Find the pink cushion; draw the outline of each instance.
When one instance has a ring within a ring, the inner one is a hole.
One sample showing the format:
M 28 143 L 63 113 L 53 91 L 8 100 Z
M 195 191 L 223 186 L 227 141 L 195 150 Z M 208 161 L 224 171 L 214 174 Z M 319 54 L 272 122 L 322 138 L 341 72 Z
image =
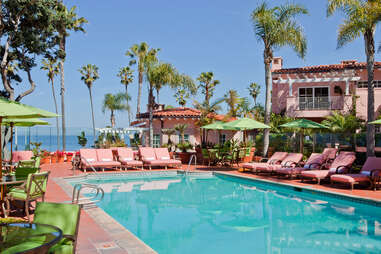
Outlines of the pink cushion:
M 80 149 L 80 157 L 85 159 L 81 161 L 86 164 L 91 163 L 91 164 L 97 162 L 97 154 L 95 149 Z
M 156 160 L 156 156 L 155 153 L 154 148 L 150 147 L 140 147 L 139 150 L 140 156 L 142 157 L 143 161 L 152 160 Z
M 133 160 L 131 161 L 121 161 L 122 166 L 123 165 L 132 166 L 142 166 L 143 164 L 143 162 L 141 161 Z
M 286 158 L 288 154 L 287 152 L 276 152 L 269 158 L 268 162 L 277 161 L 283 161 L 285 157 Z
M 336 155 L 338 151 L 338 149 L 336 148 L 325 148 L 322 153 L 326 158 L 326 159 L 330 160 L 328 159 L 335 159 Z
M 33 152 L 31 151 L 15 151 L 13 152 L 12 153 L 12 162 L 18 162 L 22 160 L 31 160 L 33 156 Z
M 354 152 L 340 152 L 340 153 L 335 159 L 330 166 L 331 173 L 336 173 L 336 169 L 341 166 L 343 166 L 350 167 L 356 159 L 355 154 Z
M 304 168 L 300 167 L 290 168 L 292 167 L 289 167 L 285 168 L 281 168 L 276 170 L 277 173 L 282 174 L 290 175 L 291 174 L 300 174 L 301 172 L 307 170 Z
M 304 170 L 306 171 L 302 171 L 301 174 L 303 177 L 314 178 L 322 179 L 328 177 L 330 173 L 329 174 L 329 170 Z
M 114 161 L 113 154 L 111 149 L 96 149 L 96 151 L 97 157 L 99 162 L 109 162 Z
M 366 171 L 371 171 L 375 169 L 381 169 L 381 157 L 368 157 L 366 161 L 361 170 L 361 172 Z
M 134 160 L 134 153 L 132 149 L 130 148 L 122 147 L 118 147 L 117 150 L 118 157 L 119 161 L 124 162 L 128 160 L 130 160 L 128 161 Z
M 94 167 L 116 167 L 121 165 L 121 163 L 120 162 L 112 161 L 106 161 L 102 162 L 95 162 L 89 163 L 91 164 L 86 166 L 90 166 L 90 165 Z
M 349 183 L 362 182 L 369 182 L 370 180 L 369 176 L 368 176 L 364 174 L 344 174 L 346 175 L 340 174 L 333 174 L 330 179 L 335 182 Z
M 147 160 L 149 161 L 144 161 L 144 164 L 154 166 L 164 166 L 169 165 L 169 163 L 163 160 Z
M 156 159 L 161 160 L 168 160 L 170 159 L 170 155 L 167 148 L 154 148 L 155 156 L 156 154 Z

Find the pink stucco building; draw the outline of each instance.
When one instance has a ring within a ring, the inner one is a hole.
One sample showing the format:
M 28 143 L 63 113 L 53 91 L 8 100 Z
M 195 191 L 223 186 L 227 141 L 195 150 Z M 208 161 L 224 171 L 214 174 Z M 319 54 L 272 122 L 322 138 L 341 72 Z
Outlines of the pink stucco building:
M 283 68 L 283 60 L 280 56 L 273 60 L 272 69 L 273 84 L 272 89 L 272 111 L 275 113 L 285 112 L 287 116 L 301 118 L 306 118 L 320 122 L 334 110 L 340 111 L 344 113 L 352 109 L 354 100 L 356 103 L 356 112 L 357 116 L 365 120 L 367 119 L 367 76 L 366 63 L 360 63 L 355 60 L 351 60 L 343 61 L 339 64 L 311 66 L 296 68 Z M 375 111 L 377 117 L 381 109 L 381 62 L 376 62 L 374 74 L 375 86 Z
M 201 112 L 198 110 L 193 108 L 183 107 L 164 109 L 164 105 L 158 105 L 157 109 L 154 110 L 153 115 L 153 131 L 154 137 L 153 141 L 154 147 L 159 147 L 168 142 L 168 136 L 163 134 L 162 133 L 162 129 L 168 129 L 173 128 L 178 124 L 187 124 L 188 127 L 185 133 L 185 141 L 189 141 L 194 146 L 195 146 L 201 143 L 200 129 L 197 125 L 197 121 L 200 121 Z M 214 131 L 210 130 L 208 133 L 208 142 L 215 144 L 222 143 L 233 138 L 240 140 L 242 140 L 242 133 L 230 131 Z M 137 114 L 137 121 L 133 122 L 132 125 L 138 125 L 142 127 L 148 127 L 148 120 L 149 116 L 148 112 Z M 179 143 L 180 138 L 178 132 L 170 137 L 172 142 L 176 144 Z M 212 117 L 216 120 L 221 120 L 225 117 L 222 115 L 213 115 Z M 146 142 L 148 142 L 148 130 L 144 133 Z

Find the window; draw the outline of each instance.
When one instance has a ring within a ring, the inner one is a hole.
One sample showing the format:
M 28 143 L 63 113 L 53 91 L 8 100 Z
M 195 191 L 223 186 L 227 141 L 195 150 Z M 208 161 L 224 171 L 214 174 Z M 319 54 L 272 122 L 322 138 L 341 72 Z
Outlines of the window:
M 160 135 L 158 134 L 154 134 L 153 137 L 153 147 L 156 148 L 160 147 Z
M 221 144 L 221 145 L 225 143 L 226 141 L 226 134 L 220 134 L 219 137 L 219 144 Z
M 184 142 L 190 142 L 189 139 L 189 134 L 184 134 Z M 179 144 L 181 141 L 181 135 L 178 136 Z
M 323 109 L 329 109 L 330 102 L 329 101 L 329 88 L 327 87 L 309 87 L 307 88 L 299 88 L 299 110 Z
M 357 83 L 357 87 L 360 88 L 367 88 L 368 86 L 368 81 L 358 81 Z M 374 80 L 374 87 L 377 88 L 381 88 L 381 80 Z

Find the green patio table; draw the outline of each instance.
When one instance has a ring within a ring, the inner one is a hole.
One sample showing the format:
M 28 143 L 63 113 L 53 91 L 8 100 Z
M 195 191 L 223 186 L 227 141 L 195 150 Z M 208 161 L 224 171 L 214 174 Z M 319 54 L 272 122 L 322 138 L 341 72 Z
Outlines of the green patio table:
M 55 244 L 61 240 L 63 236 L 61 230 L 57 227 L 51 225 L 34 223 L 7 223 L 3 224 L 0 224 L 0 253 L 5 254 L 19 253 L 32 254 L 41 254 L 48 253 L 48 250 Z

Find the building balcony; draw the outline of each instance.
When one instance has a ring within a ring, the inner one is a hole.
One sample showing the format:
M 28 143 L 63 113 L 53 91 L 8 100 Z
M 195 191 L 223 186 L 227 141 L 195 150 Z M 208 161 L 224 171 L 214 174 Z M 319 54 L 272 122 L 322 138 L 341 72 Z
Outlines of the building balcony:
M 331 114 L 332 111 L 341 111 L 344 113 L 348 112 L 352 107 L 352 95 L 342 96 L 333 96 L 311 97 L 298 97 L 292 96 L 287 98 L 287 115 L 291 117 L 306 118 L 323 118 Z

